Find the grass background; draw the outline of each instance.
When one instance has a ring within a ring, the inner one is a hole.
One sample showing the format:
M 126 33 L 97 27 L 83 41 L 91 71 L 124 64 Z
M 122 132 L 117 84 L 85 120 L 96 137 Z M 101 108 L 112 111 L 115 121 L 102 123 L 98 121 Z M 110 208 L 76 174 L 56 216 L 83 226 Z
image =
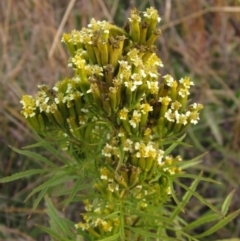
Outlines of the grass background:
M 235 189 L 235 194 L 229 211 L 238 210 L 240 201 L 240 183 L 239 179 L 240 167 L 240 56 L 240 0 L 135 0 L 128 1 L 112 0 L 64 0 L 0 0 L 0 145 L 0 178 L 21 171 L 34 168 L 34 162 L 12 151 L 8 145 L 19 148 L 34 142 L 34 137 L 19 113 L 21 106 L 19 102 L 24 93 L 35 95 L 38 84 L 46 84 L 51 86 L 58 80 L 66 76 L 70 76 L 72 71 L 67 67 L 68 53 L 60 41 L 62 32 L 66 32 L 86 26 L 92 17 L 99 20 L 107 19 L 122 27 L 131 8 L 135 5 L 140 11 L 150 6 L 155 6 L 159 12 L 162 19 L 160 26 L 163 35 L 158 39 L 159 54 L 164 64 L 161 75 L 168 73 L 178 78 L 188 75 L 195 83 L 191 100 L 204 104 L 205 108 L 202 114 L 200 124 L 189 129 L 186 141 L 194 147 L 178 149 L 185 158 L 191 158 L 202 153 L 208 152 L 203 158 L 201 164 L 190 171 L 195 173 L 204 170 L 204 174 L 222 183 L 222 185 L 214 185 L 203 182 L 199 187 L 199 193 L 215 205 L 220 205 L 229 192 Z M 36 210 L 32 210 L 32 199 L 24 203 L 26 196 L 37 184 L 41 183 L 41 177 L 36 177 L 0 185 L 0 240 L 19 241 L 23 240 L 30 241 L 46 241 L 50 238 L 37 228 L 35 224 L 48 225 L 48 219 L 44 211 L 44 202 Z M 215 240 L 234 237 L 240 237 L 240 216 L 224 228 L 205 240 Z M 193 198 L 189 204 L 185 214 L 186 219 L 193 220 L 208 211 Z M 60 214 L 77 221 L 79 211 L 71 207 Z M 203 226 L 198 232 L 205 230 L 208 226 Z

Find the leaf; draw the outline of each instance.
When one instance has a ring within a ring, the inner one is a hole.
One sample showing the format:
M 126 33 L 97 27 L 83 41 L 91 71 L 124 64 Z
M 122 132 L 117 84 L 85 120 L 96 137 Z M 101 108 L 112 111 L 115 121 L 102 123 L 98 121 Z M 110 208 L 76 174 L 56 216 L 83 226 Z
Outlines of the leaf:
M 199 194 L 198 193 L 191 190 L 185 185 L 176 180 L 175 182 L 180 186 L 184 188 L 184 189 L 189 191 L 190 192 L 198 199 L 204 204 L 207 206 L 213 211 L 218 214 L 219 214 L 220 217 L 224 217 L 223 216 L 219 210 L 205 199 Z
M 218 145 L 222 146 L 223 142 L 222 134 L 220 133 L 222 133 L 219 127 L 219 124 L 218 126 L 215 118 L 214 116 L 213 116 L 211 111 L 210 111 L 208 107 L 205 107 L 205 109 L 203 113 L 204 116 L 206 121 L 210 128 L 215 139 L 218 144 Z
M 52 228 L 45 227 L 41 225 L 35 225 L 38 227 L 46 233 L 47 233 L 57 240 L 58 241 L 72 241 L 72 239 L 67 239 L 63 237 L 57 232 L 53 230 L 52 229 Z
M 53 205 L 50 199 L 46 195 L 45 200 L 47 204 L 47 210 L 46 212 L 50 218 L 56 225 L 58 229 L 62 234 L 66 235 L 70 238 L 74 239 L 74 234 L 66 224 L 66 223 L 63 218 L 61 218 L 58 214 L 58 212 Z
M 198 217 L 196 221 L 194 221 L 186 226 L 182 229 L 183 231 L 190 230 L 194 229 L 194 228 L 198 227 L 203 224 L 210 222 L 212 222 L 218 219 L 219 219 L 219 215 L 215 214 L 211 214 L 213 213 L 209 214 L 208 214 L 201 217 Z
M 180 166 L 182 170 L 186 169 L 193 166 L 197 165 L 201 162 L 203 161 L 198 159 L 202 158 L 201 157 L 205 156 L 207 152 L 204 153 L 190 160 L 186 161 L 179 162 L 179 166 Z
M 173 149 L 177 146 L 182 143 L 182 141 L 185 137 L 186 136 L 184 133 L 184 135 L 180 137 L 180 138 L 175 141 L 174 142 L 174 143 L 165 150 L 164 155 L 165 156 L 166 156 L 171 153 Z
M 32 209 L 35 210 L 36 209 L 40 202 L 43 198 L 47 192 L 48 188 L 46 188 L 42 190 L 41 191 L 36 199 L 34 200 Z
M 58 186 L 59 184 L 66 183 L 68 181 L 73 180 L 76 178 L 73 176 L 66 176 L 66 174 L 65 172 L 57 175 L 55 175 L 53 174 L 51 178 L 42 184 L 32 190 L 32 191 L 27 197 L 25 201 L 31 197 L 34 194 L 42 190 L 43 189 L 51 187 Z
M 29 177 L 36 174 L 41 174 L 47 171 L 43 169 L 31 169 L 33 170 L 28 170 L 23 172 L 17 173 L 7 177 L 5 177 L 1 179 L 0 178 L 0 183 L 4 183 L 16 180 L 22 178 L 24 178 Z
M 126 225 L 126 228 L 137 234 L 138 234 L 146 238 L 146 240 L 148 240 L 147 238 L 156 238 L 153 240 L 158 240 L 158 239 L 166 241 L 168 240 L 171 241 L 176 241 L 176 238 L 174 238 L 167 236 L 153 233 L 153 232 L 144 230 L 144 228 L 134 228 L 130 226 Z
M 208 236 L 214 233 L 218 230 L 225 226 L 228 223 L 235 218 L 240 214 L 240 209 L 239 209 L 225 217 L 216 224 L 206 231 L 199 235 L 195 236 L 196 238 L 200 238 Z
M 113 236 L 102 239 L 98 240 L 101 241 L 114 241 L 118 239 L 120 235 L 118 232 L 117 234 L 113 235 Z
M 46 158 L 34 152 L 22 150 L 15 148 L 10 146 L 11 149 L 20 154 L 23 155 L 33 158 L 37 160 L 50 166 L 54 168 L 58 168 L 57 167 L 54 163 L 50 161 Z
M 193 194 L 193 193 L 195 190 L 197 186 L 201 179 L 202 173 L 192 182 L 192 183 L 189 189 L 184 195 L 181 202 L 179 203 L 177 207 L 174 211 L 170 219 L 173 220 L 174 220 L 175 217 L 182 211 L 189 201 Z M 190 191 L 191 189 L 191 193 Z
M 83 179 L 79 178 L 73 188 L 72 188 L 70 196 L 68 198 L 64 204 L 64 208 L 68 206 L 71 201 L 72 201 L 76 194 L 82 186 L 81 183 L 82 185 L 82 180 Z
M 233 191 L 229 193 L 229 194 L 224 201 L 221 208 L 222 214 L 225 216 L 227 214 L 231 201 L 235 191 L 234 189 Z

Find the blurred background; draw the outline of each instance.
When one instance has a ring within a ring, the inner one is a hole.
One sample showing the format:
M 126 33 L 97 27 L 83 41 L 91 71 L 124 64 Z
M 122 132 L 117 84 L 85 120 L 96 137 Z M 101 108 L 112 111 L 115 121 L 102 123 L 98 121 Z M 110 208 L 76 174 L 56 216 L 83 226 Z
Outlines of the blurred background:
M 214 205 L 220 207 L 224 199 L 230 191 L 235 190 L 235 194 L 230 208 L 230 212 L 240 208 L 240 182 L 239 178 L 240 170 L 240 0 L 133 0 L 127 1 L 113 0 L 20 0 L 0 0 L 0 156 L 0 178 L 15 173 L 33 168 L 35 164 L 32 160 L 13 152 L 8 146 L 19 148 L 35 142 L 33 135 L 20 114 L 21 106 L 19 102 L 23 94 L 36 94 L 38 84 L 46 84 L 51 86 L 57 81 L 66 76 L 71 76 L 71 70 L 66 66 L 69 56 L 65 47 L 60 41 L 62 33 L 71 31 L 86 26 L 92 17 L 98 20 L 108 20 L 118 25 L 123 26 L 131 8 L 136 6 L 140 11 L 152 5 L 158 10 L 162 19 L 159 26 L 162 30 L 162 34 L 157 43 L 160 56 L 164 64 L 161 74 L 170 74 L 178 79 L 185 76 L 190 76 L 195 85 L 192 89 L 191 101 L 202 103 L 205 107 L 199 124 L 188 130 L 188 137 L 184 140 L 193 147 L 179 147 L 180 152 L 186 160 L 201 154 L 206 153 L 201 159 L 201 164 L 188 171 L 196 174 L 203 170 L 205 175 L 219 181 L 221 185 L 202 183 L 198 188 L 199 193 Z M 23 240 L 30 241 L 48 241 L 49 237 L 36 227 L 36 224 L 48 225 L 48 218 L 44 211 L 44 202 L 37 209 L 32 210 L 33 197 L 24 202 L 29 192 L 41 182 L 41 177 L 33 177 L 15 182 L 0 185 L 0 240 L 17 241 Z M 205 240 L 215 240 L 234 237 L 240 237 L 240 217 L 239 216 L 224 228 Z M 203 205 L 193 198 L 183 216 L 187 220 L 194 220 L 208 211 Z M 70 208 L 61 214 L 73 221 L 79 215 L 74 208 Z M 197 234 L 203 231 L 209 227 L 204 224 L 201 230 L 195 230 Z

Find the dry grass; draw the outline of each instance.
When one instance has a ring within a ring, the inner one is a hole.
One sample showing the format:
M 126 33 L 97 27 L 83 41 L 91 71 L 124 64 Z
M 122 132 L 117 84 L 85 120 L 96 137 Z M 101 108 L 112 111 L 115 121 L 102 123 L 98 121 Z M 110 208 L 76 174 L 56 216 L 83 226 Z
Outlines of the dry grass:
M 236 193 L 240 193 L 239 179 L 240 159 L 240 54 L 240 0 L 200 0 L 130 1 L 131 7 L 128 1 L 78 0 L 65 1 L 47 0 L 0 1 L 0 104 L 0 142 L 1 146 L 0 157 L 0 176 L 4 176 L 33 167 L 31 161 L 27 160 L 11 151 L 8 146 L 20 147 L 32 142 L 34 138 L 19 113 L 21 107 L 19 101 L 23 93 L 34 94 L 39 84 L 46 84 L 51 85 L 64 76 L 69 76 L 71 72 L 66 66 L 68 55 L 59 40 L 62 32 L 69 32 L 73 29 L 85 26 L 93 16 L 97 19 L 105 19 L 122 24 L 130 9 L 134 5 L 141 9 L 149 5 L 154 5 L 162 15 L 162 27 L 163 35 L 159 41 L 160 56 L 165 64 L 165 71 L 178 78 L 183 75 L 190 75 L 196 84 L 193 99 L 202 103 L 206 106 L 200 125 L 189 130 L 189 138 L 194 148 L 183 152 L 190 157 L 203 152 L 210 151 L 203 159 L 203 164 L 198 168 L 205 170 L 205 174 L 225 184 L 218 187 L 203 185 L 199 191 L 213 202 L 220 201 L 231 189 L 236 189 Z M 26 195 L 40 180 L 24 180 L 20 182 L 2 185 L 0 197 L 0 240 L 49 240 L 34 227 L 35 223 L 47 223 L 47 219 L 42 209 L 31 211 L 31 200 L 26 204 L 22 204 Z M 216 234 L 214 238 L 235 237 L 240 236 L 239 217 L 224 229 Z M 196 218 L 204 211 L 199 204 L 195 204 L 193 200 L 189 214 L 192 218 Z M 236 194 L 230 210 L 235 210 L 239 206 L 240 196 Z

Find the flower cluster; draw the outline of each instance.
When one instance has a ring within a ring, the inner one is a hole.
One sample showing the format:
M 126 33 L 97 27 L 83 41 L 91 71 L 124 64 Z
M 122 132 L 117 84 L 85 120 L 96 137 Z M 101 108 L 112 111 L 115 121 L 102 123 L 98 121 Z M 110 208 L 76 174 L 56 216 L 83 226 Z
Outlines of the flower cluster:
M 83 222 L 79 222 L 79 223 L 75 225 L 76 228 L 85 231 L 85 230 L 89 233 L 95 238 L 99 239 L 103 236 L 110 236 L 116 234 L 119 228 L 120 222 L 119 217 L 107 218 L 106 217 L 106 216 L 114 211 L 114 209 L 113 205 L 107 204 L 103 205 L 95 203 L 94 205 L 90 204 L 89 200 L 84 201 L 86 213 L 82 215 Z
M 107 22 L 92 20 L 88 26 L 79 31 L 75 30 L 68 34 L 63 34 L 62 40 L 66 45 L 71 54 L 68 65 L 74 70 L 74 77 L 61 80 L 51 89 L 44 85 L 39 86 L 39 90 L 35 97 L 24 95 L 21 101 L 23 106 L 22 113 L 31 127 L 42 135 L 51 135 L 53 131 L 66 138 L 63 147 L 66 151 L 70 145 L 76 145 L 77 142 L 81 143 L 80 148 L 87 142 L 98 143 L 100 155 L 95 156 L 96 176 L 94 188 L 101 197 L 96 200 L 85 202 L 86 213 L 82 214 L 83 220 L 75 226 L 96 239 L 109 237 L 118 231 L 120 221 L 117 216 L 104 218 L 104 215 L 116 212 L 117 203 L 126 200 L 137 200 L 138 204 L 136 208 L 140 210 L 147 208 L 150 201 L 152 206 L 165 202 L 167 196 L 171 196 L 172 190 L 168 177 L 181 172 L 180 164 L 182 160 L 180 156 L 173 157 L 165 152 L 164 140 L 183 133 L 190 124 L 196 124 L 199 120 L 199 113 L 203 106 L 197 103 L 188 104 L 188 99 L 193 82 L 187 77 L 176 80 L 170 75 L 160 76 L 159 68 L 163 67 L 162 60 L 158 57 L 154 43 L 161 31 L 156 28 L 160 18 L 156 10 L 152 7 L 141 13 L 134 8 L 131 12 L 125 30 Z M 126 220 L 133 220 L 137 218 L 126 208 L 128 214 Z M 88 156 L 87 152 L 82 156 Z

